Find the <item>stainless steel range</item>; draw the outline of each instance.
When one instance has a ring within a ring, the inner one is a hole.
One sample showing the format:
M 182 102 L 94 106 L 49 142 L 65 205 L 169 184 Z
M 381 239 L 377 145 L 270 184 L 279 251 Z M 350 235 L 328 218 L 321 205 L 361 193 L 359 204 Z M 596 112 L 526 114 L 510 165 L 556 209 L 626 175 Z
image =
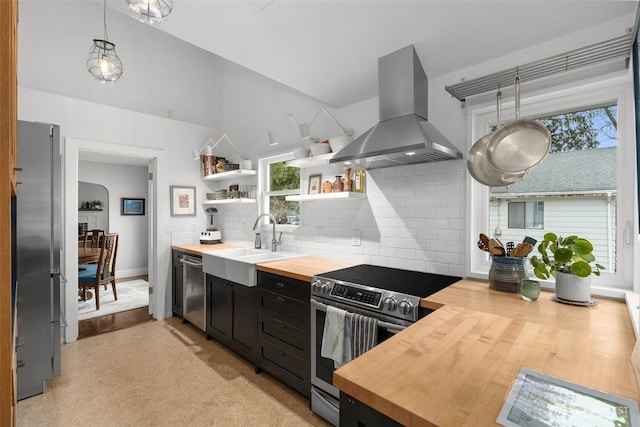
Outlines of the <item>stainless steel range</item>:
M 321 356 L 321 350 L 327 306 L 338 307 L 348 312 L 361 314 L 378 319 L 377 343 L 382 342 L 433 311 L 420 306 L 420 300 L 458 281 L 460 277 L 448 276 L 364 264 L 314 276 L 311 285 L 311 339 L 312 355 L 311 378 L 311 409 L 334 425 L 339 425 L 339 391 L 333 384 L 334 361 Z

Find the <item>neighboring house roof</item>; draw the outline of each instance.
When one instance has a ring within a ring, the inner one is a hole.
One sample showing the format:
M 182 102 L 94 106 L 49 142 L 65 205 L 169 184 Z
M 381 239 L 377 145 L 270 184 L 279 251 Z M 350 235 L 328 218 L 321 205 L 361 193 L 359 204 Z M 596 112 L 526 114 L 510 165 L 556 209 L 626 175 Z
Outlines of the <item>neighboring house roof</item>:
M 616 175 L 616 158 L 617 152 L 615 147 L 555 153 L 551 153 L 538 165 L 529 171 L 523 181 L 508 186 L 506 194 L 534 193 L 544 194 L 549 193 L 578 193 L 604 191 L 613 191 L 617 190 Z M 491 193 L 506 193 L 497 188 Z

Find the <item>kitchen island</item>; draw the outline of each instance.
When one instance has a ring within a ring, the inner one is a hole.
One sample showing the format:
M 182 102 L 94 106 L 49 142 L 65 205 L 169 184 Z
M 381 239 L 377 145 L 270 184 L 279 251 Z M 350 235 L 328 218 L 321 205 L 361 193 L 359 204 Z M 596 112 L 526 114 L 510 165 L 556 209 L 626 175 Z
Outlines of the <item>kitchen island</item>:
M 487 282 L 464 279 L 423 300 L 421 305 L 437 310 L 428 316 L 334 372 L 334 385 L 359 401 L 407 426 L 476 426 L 494 425 L 513 383 L 523 366 L 580 384 L 636 400 L 640 398 L 638 386 L 630 360 L 636 340 L 625 302 L 597 298 L 598 305 L 592 308 L 564 305 L 551 300 L 551 293 L 543 292 L 537 302 L 526 302 L 517 295 L 489 290 Z

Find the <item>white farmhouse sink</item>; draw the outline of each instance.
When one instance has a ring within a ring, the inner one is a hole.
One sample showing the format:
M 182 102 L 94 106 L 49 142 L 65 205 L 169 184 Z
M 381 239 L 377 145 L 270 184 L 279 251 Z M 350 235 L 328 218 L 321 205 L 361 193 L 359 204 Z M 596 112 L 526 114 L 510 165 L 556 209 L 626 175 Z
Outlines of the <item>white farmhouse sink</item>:
M 256 277 L 257 277 L 255 264 L 260 263 L 287 259 L 305 256 L 305 254 L 290 252 L 273 252 L 266 249 L 239 248 L 235 249 L 218 250 L 203 253 L 203 272 L 246 286 L 256 286 L 257 282 Z

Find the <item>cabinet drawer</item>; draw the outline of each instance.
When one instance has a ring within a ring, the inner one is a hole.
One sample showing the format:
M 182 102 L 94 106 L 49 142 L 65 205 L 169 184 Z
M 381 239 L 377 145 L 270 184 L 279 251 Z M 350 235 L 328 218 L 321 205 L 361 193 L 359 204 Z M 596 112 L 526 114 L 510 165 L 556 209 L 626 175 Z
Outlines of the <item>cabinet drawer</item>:
M 282 368 L 293 374 L 297 377 L 303 379 L 305 376 L 305 366 L 303 358 L 296 354 L 297 352 L 287 349 L 285 345 L 277 345 L 267 340 L 263 340 L 260 345 L 261 356 L 265 359 L 272 362 Z
M 265 308 L 277 312 L 301 321 L 308 321 L 310 314 L 310 305 L 309 301 L 304 302 L 284 296 L 268 292 L 261 291 L 263 292 L 259 292 L 259 308 Z
M 281 295 L 307 302 L 310 300 L 310 283 L 284 277 L 264 272 L 258 272 L 258 287 L 261 289 L 280 294 Z
M 306 334 L 303 329 L 304 325 L 300 322 L 296 321 L 291 322 L 290 320 L 274 312 L 263 310 L 258 317 L 258 326 L 260 334 L 265 334 L 274 337 L 291 345 L 302 352 L 305 348 L 306 338 L 308 335 L 308 330 Z

